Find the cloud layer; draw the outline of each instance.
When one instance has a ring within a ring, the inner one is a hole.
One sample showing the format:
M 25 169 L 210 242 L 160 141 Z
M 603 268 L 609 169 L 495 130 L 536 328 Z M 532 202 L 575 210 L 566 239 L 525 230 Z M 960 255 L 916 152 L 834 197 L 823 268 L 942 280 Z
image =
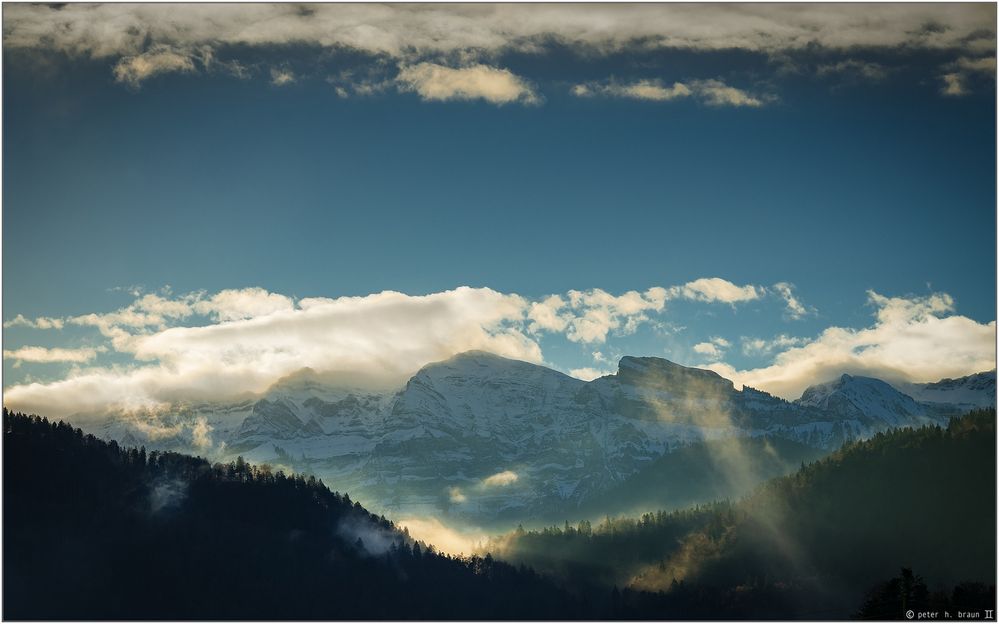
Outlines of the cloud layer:
M 860 329 L 829 327 L 813 340 L 795 340 L 782 335 L 772 343 L 748 343 L 752 349 L 781 349 L 770 366 L 749 370 L 738 370 L 724 362 L 706 366 L 737 383 L 763 389 L 786 398 L 797 398 L 808 385 L 835 378 L 843 373 L 874 376 L 890 381 L 928 382 L 947 377 L 956 377 L 996 368 L 996 321 L 985 324 L 954 314 L 954 302 L 947 294 L 938 294 L 915 298 L 888 297 L 869 291 L 869 302 L 875 309 L 875 322 L 871 327 Z
M 890 4 L 840 5 L 810 4 L 629 4 L 622 5 L 494 4 L 193 4 L 180 6 L 164 4 L 14 4 L 5 9 L 4 45 L 11 47 L 49 47 L 72 54 L 105 57 L 138 55 L 154 44 L 192 51 L 205 46 L 310 44 L 329 48 L 344 47 L 408 60 L 418 55 L 476 50 L 487 52 L 507 50 L 536 51 L 544 40 L 553 39 L 565 45 L 586 47 L 595 52 L 610 52 L 631 45 L 697 50 L 737 49 L 767 53 L 818 46 L 834 49 L 902 47 L 937 49 L 948 48 L 987 52 L 994 48 L 996 7 L 989 4 Z
M 680 285 L 614 294 L 598 289 L 551 295 L 533 301 L 516 294 L 467 287 L 419 296 L 390 291 L 359 297 L 295 299 L 257 288 L 180 295 L 136 293 L 133 303 L 117 310 L 57 319 L 15 317 L 4 325 L 62 332 L 69 328 L 90 328 L 104 337 L 105 344 L 78 348 L 23 347 L 4 350 L 5 359 L 28 364 L 60 363 L 73 365 L 61 378 L 50 383 L 32 382 L 6 387 L 4 397 L 7 406 L 57 417 L 114 410 L 157 409 L 171 404 L 229 400 L 262 392 L 279 379 L 304 368 L 383 388 L 396 387 L 422 366 L 468 350 L 479 349 L 530 362 L 545 363 L 540 342 L 551 334 L 580 345 L 601 345 L 613 336 L 634 334 L 642 324 L 663 323 L 673 302 L 735 306 L 765 299 L 789 321 L 814 311 L 796 297 L 790 284 L 738 285 L 721 278 L 701 278 Z M 873 325 L 861 329 L 829 327 L 812 339 L 781 334 L 772 339 L 741 337 L 741 353 L 772 359 L 770 365 L 742 371 L 725 362 L 735 338 L 715 335 L 687 342 L 686 351 L 725 377 L 793 399 L 807 386 L 847 372 L 903 381 L 931 381 L 995 368 L 995 321 L 985 324 L 956 314 L 953 300 L 943 292 L 924 297 L 887 297 L 871 291 L 867 298 L 874 312 Z M 593 364 L 570 371 L 583 380 L 612 372 L 613 362 L 599 351 L 593 351 Z M 202 428 L 196 438 L 210 444 L 211 430 Z M 112 350 L 119 364 L 99 363 Z
M 386 77 L 333 86 L 342 97 L 380 92 L 389 83 L 429 100 L 481 99 L 496 103 L 538 103 L 543 98 L 528 80 L 494 64 L 504 53 L 539 54 L 558 46 L 574 49 L 579 59 L 628 51 L 678 50 L 700 52 L 739 50 L 785 61 L 798 52 L 823 50 L 841 57 L 817 68 L 816 75 L 852 74 L 876 82 L 888 75 L 885 66 L 849 55 L 872 50 L 912 51 L 947 51 L 955 60 L 938 74 L 943 95 L 967 94 L 967 76 L 994 65 L 996 6 L 988 3 L 820 4 L 388 4 L 161 4 L 125 3 L 17 4 L 4 7 L 4 50 L 44 49 L 79 58 L 112 59 L 115 79 L 135 89 L 148 78 L 167 73 L 223 72 L 243 78 L 260 69 L 273 85 L 286 85 L 298 79 L 283 57 L 273 67 L 254 68 L 238 59 L 222 57 L 255 48 L 277 57 L 293 46 L 317 47 L 331 53 L 348 50 L 367 56 L 375 65 L 391 68 Z M 754 94 L 710 76 L 691 77 L 683 82 L 664 83 L 652 78 L 579 84 L 572 91 L 578 95 L 604 95 L 659 101 L 692 98 L 712 106 L 759 107 L 775 99 L 773 95 Z

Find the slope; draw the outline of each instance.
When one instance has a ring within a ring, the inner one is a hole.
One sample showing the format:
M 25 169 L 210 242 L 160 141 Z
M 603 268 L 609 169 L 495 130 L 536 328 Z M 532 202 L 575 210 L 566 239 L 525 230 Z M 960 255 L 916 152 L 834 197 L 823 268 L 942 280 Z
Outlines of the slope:
M 67 426 L 4 411 L 4 619 L 238 619 L 242 620 L 369 619 L 572 618 L 585 614 L 580 604 L 535 575 L 486 558 L 455 558 L 439 555 L 344 496 L 330 491 L 319 481 L 250 466 L 241 460 L 224 465 L 182 455 L 121 448 Z

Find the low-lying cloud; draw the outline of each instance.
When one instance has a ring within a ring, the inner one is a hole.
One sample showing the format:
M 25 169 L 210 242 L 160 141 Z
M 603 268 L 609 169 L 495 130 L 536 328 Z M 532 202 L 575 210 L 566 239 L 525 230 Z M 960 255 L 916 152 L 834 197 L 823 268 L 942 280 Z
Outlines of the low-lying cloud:
M 90 328 L 103 336 L 105 344 L 75 349 L 23 346 L 6 350 L 4 356 L 19 366 L 41 366 L 50 361 L 72 365 L 52 382 L 29 381 L 5 387 L 4 400 L 8 407 L 58 417 L 124 412 L 154 413 L 180 405 L 250 398 L 267 390 L 276 381 L 307 367 L 348 384 L 395 389 L 422 366 L 472 349 L 530 362 L 545 363 L 541 343 L 550 334 L 579 345 L 602 344 L 611 336 L 628 336 L 644 324 L 662 326 L 673 302 L 734 306 L 757 302 L 779 303 L 787 321 L 813 312 L 785 281 L 768 286 L 735 283 L 716 277 L 693 280 L 679 285 L 613 294 L 600 289 L 576 290 L 531 300 L 521 295 L 468 287 L 416 296 L 390 291 L 359 297 L 295 299 L 258 288 L 182 294 L 136 293 L 133 302 L 118 310 L 61 318 L 16 316 L 3 326 L 58 332 Z M 735 338 L 716 335 L 692 340 L 682 348 L 727 378 L 794 399 L 806 386 L 847 372 L 900 381 L 935 381 L 995 367 L 995 322 L 984 324 L 954 313 L 954 301 L 944 293 L 923 297 L 886 297 L 871 291 L 869 301 L 876 312 L 873 326 L 861 329 L 830 327 L 813 339 L 781 334 L 770 339 L 741 336 L 741 354 L 772 359 L 768 366 L 741 371 L 725 361 Z M 166 437 L 184 434 L 196 449 L 212 449 L 212 430 L 206 422 L 196 423 L 195 429 L 179 431 L 152 418 L 150 436 Z M 612 372 L 614 363 L 595 350 L 592 365 L 571 369 L 570 374 L 585 380 Z M 671 341 L 684 335 L 677 329 Z
M 106 347 L 86 348 L 48 348 L 36 346 L 28 346 L 10 350 L 3 350 L 3 358 L 13 360 L 16 366 L 23 362 L 34 363 L 83 363 L 88 362 L 96 358 L 98 354 L 106 351 Z
M 735 382 L 758 388 L 791 399 L 799 397 L 807 386 L 832 379 L 843 373 L 874 376 L 893 382 L 926 382 L 948 377 L 957 377 L 996 368 L 996 322 L 980 323 L 970 318 L 953 314 L 954 303 L 951 297 L 942 293 L 921 297 L 887 297 L 869 290 L 868 301 L 875 309 L 875 321 L 872 326 L 861 329 L 829 327 L 814 339 L 778 352 L 772 365 L 743 371 L 721 362 L 706 366 Z M 763 349 L 768 345 L 762 341 L 751 346 Z M 783 337 L 785 344 L 794 345 L 798 342 Z

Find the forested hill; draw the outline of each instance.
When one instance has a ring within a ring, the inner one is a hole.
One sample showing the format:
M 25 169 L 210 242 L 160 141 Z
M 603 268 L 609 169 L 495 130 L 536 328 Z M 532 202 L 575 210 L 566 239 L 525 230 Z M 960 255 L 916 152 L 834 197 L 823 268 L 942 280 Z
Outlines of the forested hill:
M 825 459 L 807 465 L 793 475 L 771 480 L 746 499 L 669 513 L 647 514 L 641 518 L 609 520 L 593 528 L 588 523 L 536 532 L 518 532 L 493 545 L 507 561 L 527 564 L 578 586 L 586 582 L 598 586 L 615 583 L 628 588 L 616 600 L 619 618 L 657 612 L 666 618 L 844 618 L 859 614 L 891 619 L 903 618 L 902 603 L 917 606 L 912 596 L 904 597 L 890 587 L 912 587 L 916 578 L 925 583 L 921 604 L 995 609 L 996 549 L 996 412 L 992 408 L 953 419 L 948 426 L 895 430 L 850 444 Z
M 454 558 L 434 553 L 393 526 L 315 480 L 275 473 L 240 462 L 222 465 L 182 455 L 121 448 L 66 425 L 4 411 L 4 619 L 478 619 L 587 617 L 589 610 L 534 573 L 486 558 Z

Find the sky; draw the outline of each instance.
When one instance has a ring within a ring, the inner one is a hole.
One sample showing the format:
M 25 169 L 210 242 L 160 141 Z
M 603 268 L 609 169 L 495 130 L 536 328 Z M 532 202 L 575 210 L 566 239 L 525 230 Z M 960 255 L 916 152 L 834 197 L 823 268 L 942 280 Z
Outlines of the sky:
M 3 384 L 5 405 L 51 415 L 238 397 L 258 392 L 304 366 L 400 384 L 420 366 L 472 348 L 543 364 L 584 379 L 613 372 L 621 355 L 650 355 L 704 368 L 793 400 L 806 387 L 846 372 L 902 381 L 932 381 L 996 367 L 996 8 L 994 4 L 499 5 L 73 4 L 3 6 Z

